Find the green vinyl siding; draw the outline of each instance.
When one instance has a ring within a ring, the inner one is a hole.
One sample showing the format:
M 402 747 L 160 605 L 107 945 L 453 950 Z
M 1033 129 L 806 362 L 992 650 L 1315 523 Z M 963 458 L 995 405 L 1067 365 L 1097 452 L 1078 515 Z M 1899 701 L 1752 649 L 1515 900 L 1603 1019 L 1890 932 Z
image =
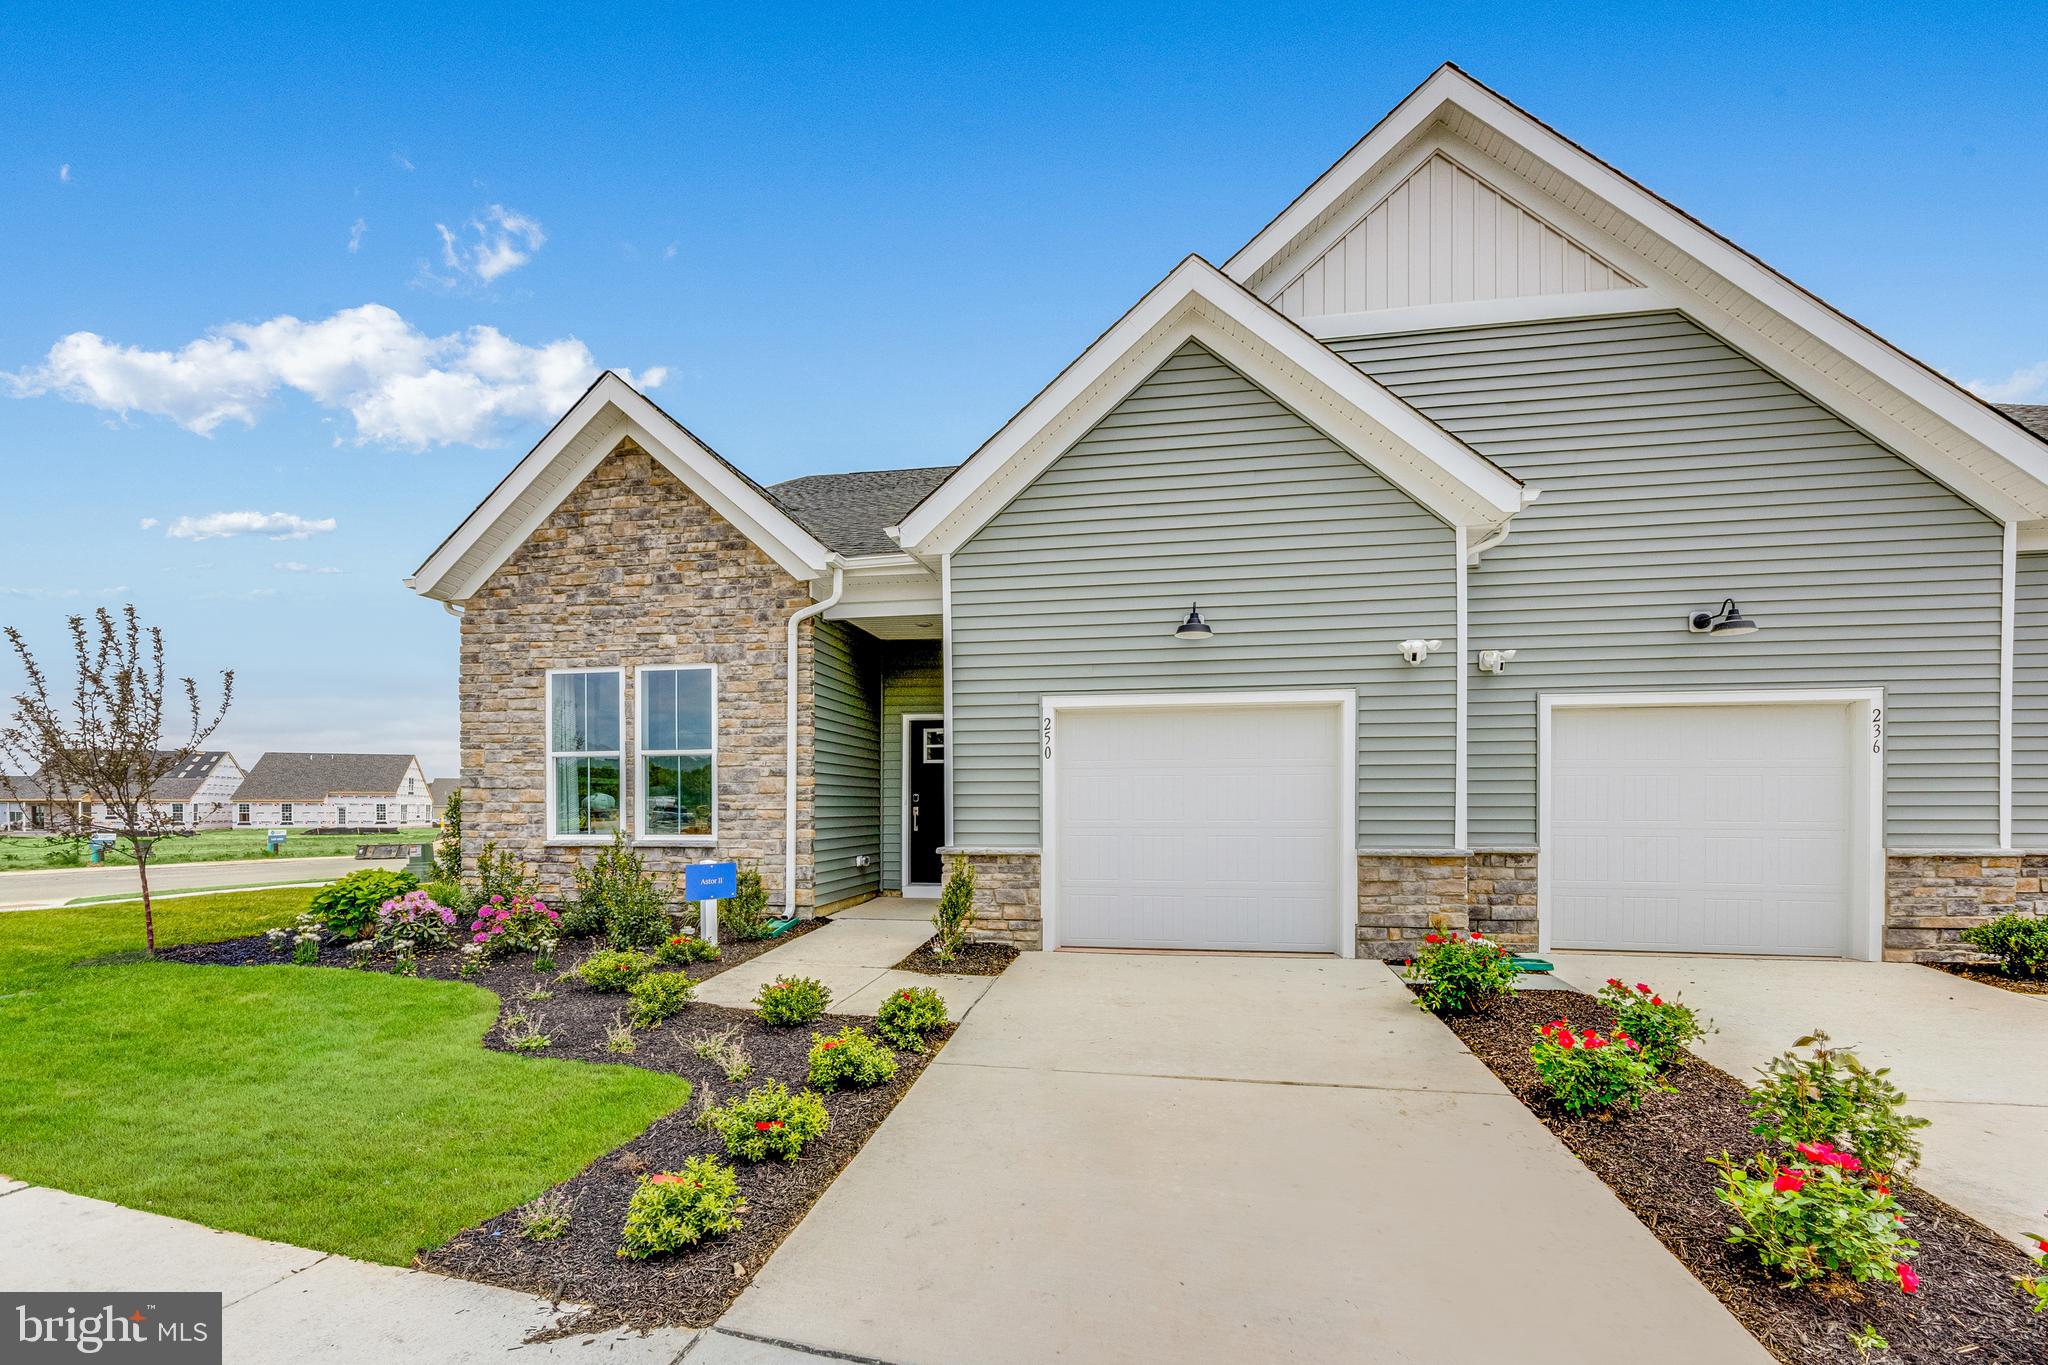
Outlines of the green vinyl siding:
M 882 887 L 899 891 L 902 886 L 902 848 L 904 716 L 922 714 L 943 715 L 944 705 L 942 651 L 938 641 L 877 642 L 881 676 L 882 732 L 881 797 Z
M 1455 628 L 1454 537 L 1450 529 L 1325 435 L 1201 346 L 1190 342 L 1168 359 L 951 557 L 954 844 L 1035 849 L 1039 845 L 1039 702 L 1047 694 L 1336 688 L 1358 691 L 1358 832 L 1361 847 L 1447 847 L 1452 836 L 1455 717 L 1454 650 L 1415 668 L 1400 659 L 1397 642 L 1415 636 L 1451 639 Z M 1192 601 L 1198 601 L 1217 634 L 1199 645 L 1172 637 Z
M 2002 527 L 1937 482 L 1684 318 L 1676 314 L 1518 324 L 1334 342 L 1337 352 L 1542 493 L 1469 576 L 1469 647 L 1519 650 L 1506 675 L 1471 675 L 1469 705 L 1470 840 L 1475 847 L 1529 845 L 1536 840 L 1536 696 L 1543 691 L 1882 687 L 1887 709 L 1887 844 L 1896 847 L 1986 847 L 1996 844 Z M 1732 596 L 1764 629 L 1747 637 L 1689 636 L 1683 618 Z
M 2014 788 L 2014 840 L 2018 846 L 2031 849 L 2048 848 L 2048 555 L 2020 555 L 2017 561 L 2014 644 L 2013 752 Z
M 873 654 L 878 642 L 842 622 L 817 620 L 814 629 L 815 730 L 814 749 L 814 859 L 817 904 L 825 905 L 879 890 L 879 698 Z M 870 859 L 866 868 L 855 865 L 861 855 Z

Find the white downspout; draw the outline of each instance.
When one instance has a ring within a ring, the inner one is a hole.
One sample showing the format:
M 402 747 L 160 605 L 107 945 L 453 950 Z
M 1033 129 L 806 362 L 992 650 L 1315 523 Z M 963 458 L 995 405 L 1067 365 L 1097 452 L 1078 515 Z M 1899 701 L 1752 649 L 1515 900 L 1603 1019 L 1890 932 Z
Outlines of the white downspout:
M 800 681 L 798 665 L 799 628 L 802 622 L 836 605 L 842 596 L 844 584 L 843 560 L 834 555 L 829 561 L 833 575 L 831 591 L 827 597 L 793 613 L 787 623 L 786 774 L 784 918 L 794 918 L 797 914 L 796 882 L 798 835 L 798 692 Z

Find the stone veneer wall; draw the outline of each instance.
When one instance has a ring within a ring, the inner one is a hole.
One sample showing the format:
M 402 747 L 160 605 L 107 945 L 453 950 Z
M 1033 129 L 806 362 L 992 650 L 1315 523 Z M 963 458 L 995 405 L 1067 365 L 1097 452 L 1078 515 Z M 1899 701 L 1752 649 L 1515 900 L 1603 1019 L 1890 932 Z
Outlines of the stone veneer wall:
M 1358 861 L 1357 956 L 1391 961 L 1410 957 L 1427 933 L 1434 929 L 1463 931 L 1469 927 L 1468 859 L 1463 855 L 1359 854 Z
M 592 472 L 463 607 L 460 683 L 465 863 L 472 867 L 481 843 L 490 839 L 527 861 L 549 892 L 563 896 L 588 848 L 547 845 L 545 671 L 552 668 L 623 667 L 626 759 L 622 805 L 633 810 L 632 738 L 636 708 L 632 669 L 640 664 L 711 663 L 717 665 L 717 846 L 642 848 L 651 869 L 677 877 L 687 862 L 715 856 L 757 862 L 770 899 L 783 904 L 786 618 L 811 600 L 810 592 L 643 451 L 625 441 Z M 799 909 L 811 906 L 811 639 L 807 623 L 799 643 Z
M 1533 954 L 1538 944 L 1537 884 L 1537 853 L 1532 851 L 1473 852 L 1467 871 L 1470 927 L 1510 947 Z
M 966 861 L 975 875 L 975 919 L 969 936 L 975 940 L 1007 942 L 1024 951 L 1042 948 L 1042 923 L 1040 909 L 1040 859 L 1037 853 L 943 849 L 949 877 L 956 863 Z
M 2048 853 L 2003 856 L 1962 854 L 1891 855 L 1887 859 L 1886 918 L 1883 956 L 1888 961 L 1930 962 L 1972 958 L 1976 952 L 1960 941 L 1961 931 L 2014 911 L 2038 915 L 2048 913 L 2048 895 L 2043 894 L 2043 879 L 2048 876 Z

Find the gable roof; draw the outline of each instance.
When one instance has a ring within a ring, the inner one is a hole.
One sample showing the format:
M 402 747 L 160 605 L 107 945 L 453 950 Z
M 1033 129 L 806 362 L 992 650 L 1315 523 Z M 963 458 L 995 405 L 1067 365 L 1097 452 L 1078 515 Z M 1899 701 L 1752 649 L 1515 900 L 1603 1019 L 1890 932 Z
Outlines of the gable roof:
M 2016 404 L 1998 405 L 1999 410 L 2042 439 L 2048 442 L 2048 405 Z
M 409 770 L 418 762 L 415 756 L 406 754 L 284 753 L 265 753 L 247 775 L 235 795 L 237 801 L 322 801 L 332 797 L 391 797 L 398 793 Z
M 440 779 L 429 780 L 428 787 L 434 816 L 438 819 L 446 807 L 448 798 L 460 789 L 462 780 L 458 777 L 447 777 Z
M 615 373 L 607 370 L 405 583 L 415 591 L 443 602 L 460 602 L 473 594 L 621 441 L 631 440 L 649 453 L 693 493 L 755 543 L 792 577 L 809 580 L 826 572 L 832 552 L 798 522 L 764 489 Z
M 847 556 L 898 553 L 898 546 L 885 529 L 893 526 L 950 475 L 957 466 L 943 466 L 805 476 L 774 485 L 767 492 L 795 519 L 833 551 Z
M 1445 64 L 1423 82 L 1225 264 L 1225 272 L 1269 299 L 1286 286 L 1294 257 L 1343 227 L 1363 191 L 1436 137 L 1449 136 L 1482 155 L 1576 228 L 1597 233 L 1614 262 L 1632 276 L 1671 292 L 1682 312 L 1777 372 L 1990 513 L 2004 520 L 2048 522 L 2048 450 L 2000 411 L 1885 340 L 1451 64 Z
M 1183 260 L 901 521 L 894 534 L 903 548 L 921 557 L 943 554 L 962 544 L 1183 344 L 1194 339 L 1270 393 L 1415 500 L 1453 526 L 1491 529 L 1502 525 L 1525 504 L 1522 484 L 1366 375 L 1197 255 Z
M 233 763 L 232 755 L 227 751 L 201 751 L 193 755 L 159 779 L 156 785 L 156 800 L 161 803 L 193 801 L 203 785 L 224 761 Z M 48 800 L 52 795 L 49 783 L 39 774 L 0 774 L 0 800 Z M 173 751 L 157 751 L 161 757 Z

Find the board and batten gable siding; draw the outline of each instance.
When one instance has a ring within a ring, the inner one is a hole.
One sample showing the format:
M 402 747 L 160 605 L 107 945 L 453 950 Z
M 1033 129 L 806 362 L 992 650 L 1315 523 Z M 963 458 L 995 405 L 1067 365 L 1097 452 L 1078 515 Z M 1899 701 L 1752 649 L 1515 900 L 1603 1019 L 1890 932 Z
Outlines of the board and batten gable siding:
M 2048 849 L 2048 555 L 2032 554 L 2017 557 L 2015 605 L 2013 726 L 2014 842 L 2023 849 Z
M 1455 539 L 1452 530 L 1319 430 L 1192 341 L 1175 353 L 951 557 L 953 843 L 970 847 L 1035 849 L 1040 846 L 1040 702 L 1046 694 L 1344 688 L 1358 690 L 1358 839 L 1365 848 L 1448 847 L 1454 831 L 1455 671 L 1450 649 L 1419 668 L 1400 659 L 1398 641 L 1455 635 Z M 1201 644 L 1173 638 L 1193 601 L 1217 632 Z
M 842 622 L 818 619 L 813 622 L 814 699 L 813 758 L 815 827 L 812 847 L 817 904 L 826 905 L 879 890 L 879 695 L 873 658 L 877 642 Z M 866 867 L 856 865 L 862 855 L 869 859 Z
M 882 702 L 881 771 L 882 887 L 899 890 L 903 887 L 902 845 L 904 716 L 910 715 L 944 715 L 943 655 L 938 641 L 880 641 Z
M 1537 693 L 1545 691 L 1882 687 L 1886 697 L 1888 846 L 1983 849 L 1997 844 L 2002 525 L 1679 314 L 1506 325 L 1332 342 L 1353 363 L 1543 494 L 1469 576 L 1469 647 L 1519 650 L 1506 675 L 1472 675 L 1469 700 L 1470 839 L 1475 847 L 1529 846 L 1537 837 Z M 1762 631 L 1724 640 L 1687 634 L 1683 619 L 1733 596 Z

